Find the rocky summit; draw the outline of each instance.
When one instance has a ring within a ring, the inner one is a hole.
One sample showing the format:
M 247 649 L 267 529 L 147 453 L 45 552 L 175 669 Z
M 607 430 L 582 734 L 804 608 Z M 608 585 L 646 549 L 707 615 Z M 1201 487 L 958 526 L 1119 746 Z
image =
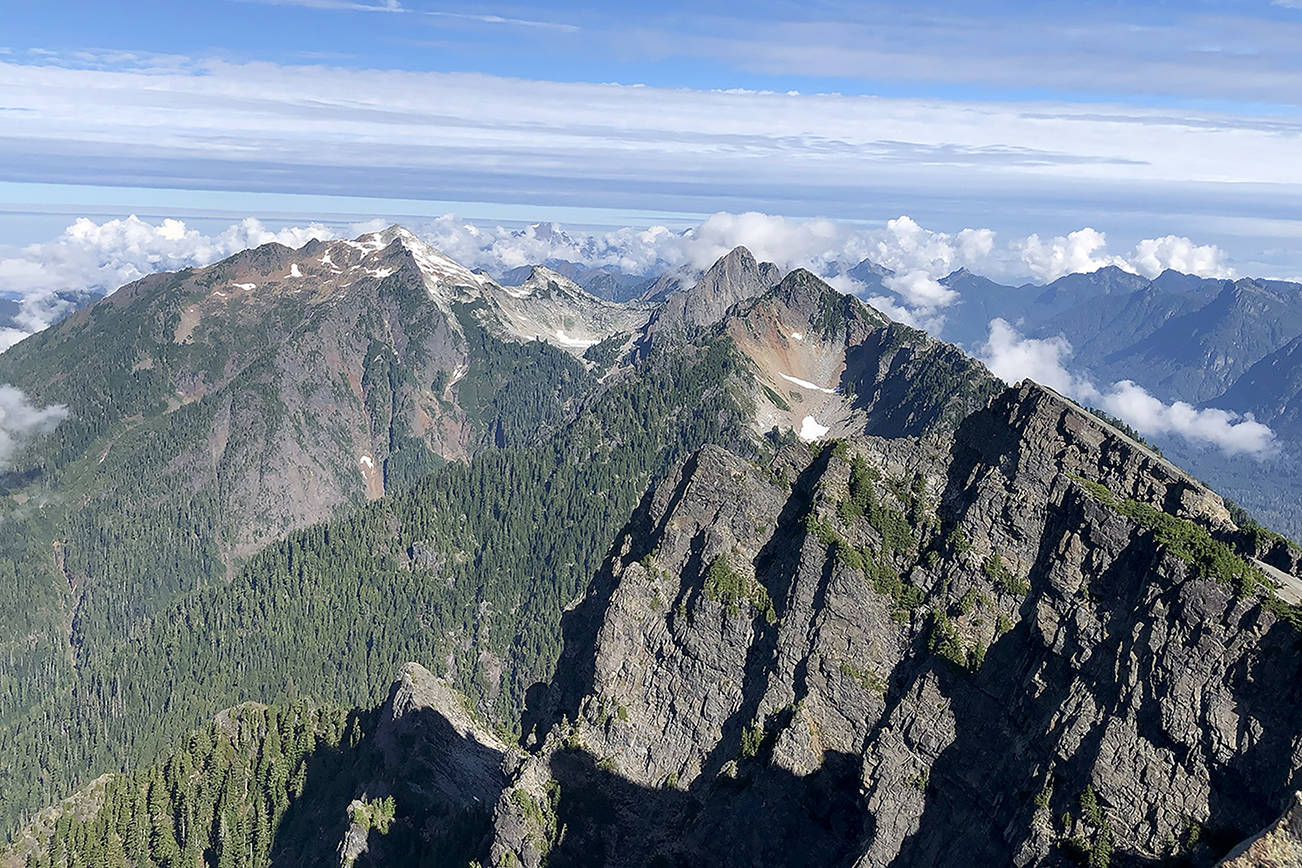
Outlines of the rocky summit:
M 31 638 L 11 645 L 17 672 L 48 677 L 40 692 L 0 679 L 9 865 L 757 865 L 1278 866 L 1298 865 L 1298 790 L 1302 788 L 1302 552 L 1113 422 L 1032 381 L 1006 386 L 955 347 L 901 324 L 800 269 L 785 274 L 738 248 L 690 284 L 676 278 L 623 303 L 596 298 L 556 270 L 535 266 L 504 287 L 395 228 L 349 241 L 256 249 L 210 267 L 135 283 L 0 357 L 6 375 L 44 401 L 70 383 L 44 360 L 81 353 L 101 361 L 76 382 L 75 425 L 36 445 L 9 478 L 11 515 L 28 536 L 5 543 L 11 562 L 32 564 L 33 607 L 0 613 Z

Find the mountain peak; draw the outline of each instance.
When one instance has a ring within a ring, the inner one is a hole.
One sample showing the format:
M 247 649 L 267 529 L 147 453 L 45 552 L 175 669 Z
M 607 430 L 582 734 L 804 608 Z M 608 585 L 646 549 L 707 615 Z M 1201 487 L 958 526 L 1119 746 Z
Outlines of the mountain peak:
M 655 332 L 686 332 L 719 322 L 729 308 L 738 303 L 761 295 L 777 283 L 781 274 L 777 266 L 771 263 L 759 263 L 747 248 L 738 246 L 715 262 L 693 286 L 675 291 L 669 295 L 663 307 L 652 321 L 652 327 Z
M 716 261 L 711 270 L 715 268 L 724 267 L 731 263 L 751 263 L 756 262 L 755 258 L 751 251 L 744 245 L 738 245 L 723 257 Z
M 340 242 L 350 248 L 362 251 L 364 260 L 389 251 L 391 255 L 404 251 L 419 271 L 428 292 L 436 301 L 446 302 L 463 296 L 468 289 L 472 295 L 496 285 L 491 278 L 473 271 L 451 258 L 404 227 L 394 224 L 381 231 L 364 234 L 352 240 Z M 396 246 L 398 250 L 389 250 Z
M 591 296 L 582 287 L 566 276 L 544 265 L 534 265 L 529 267 L 529 273 L 525 280 L 516 286 L 503 287 L 507 294 L 519 298 L 542 295 L 557 291 L 566 296 Z

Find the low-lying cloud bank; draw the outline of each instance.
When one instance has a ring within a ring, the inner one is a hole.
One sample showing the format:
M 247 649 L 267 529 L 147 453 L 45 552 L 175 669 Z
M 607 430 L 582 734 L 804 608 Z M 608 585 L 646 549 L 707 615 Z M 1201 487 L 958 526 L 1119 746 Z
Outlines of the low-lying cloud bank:
M 1101 390 L 1088 379 L 1069 371 L 1064 364 L 1073 352 L 1070 343 L 1062 336 L 1044 339 L 1025 338 L 1010 324 L 1001 318 L 990 321 L 988 341 L 979 350 L 980 357 L 995 375 L 1010 383 L 1029 378 L 1084 403 L 1097 407 L 1119 418 L 1146 436 L 1177 435 L 1195 444 L 1214 446 L 1229 455 L 1248 455 L 1262 460 L 1278 452 L 1276 436 L 1269 427 L 1256 421 L 1251 415 L 1241 415 L 1214 408 L 1198 409 L 1185 402 L 1164 403 L 1131 380 L 1119 381 Z
M 518 229 L 477 225 L 450 214 L 411 228 L 458 261 L 496 274 L 515 267 L 556 259 L 616 268 L 629 274 L 652 274 L 676 268 L 703 269 L 738 245 L 745 245 L 759 258 L 787 268 L 806 267 L 843 291 L 858 294 L 893 317 L 938 332 L 943 329 L 945 310 L 958 300 L 959 294 L 939 281 L 962 266 L 995 279 L 1015 282 L 1028 275 L 1043 283 L 1075 271 L 1093 271 L 1111 264 L 1150 278 L 1169 268 L 1212 278 L 1233 276 L 1221 249 L 1175 236 L 1142 240 L 1126 255 L 1108 253 L 1106 235 L 1090 228 L 1045 240 L 1036 235 L 1001 243 L 991 228 L 968 228 L 952 234 L 927 229 L 906 215 L 891 220 L 881 227 L 864 227 L 821 218 L 797 219 L 754 212 L 736 214 L 721 212 L 682 232 L 659 226 L 570 233 L 550 223 Z M 208 264 L 245 248 L 274 241 L 297 248 L 311 238 L 332 239 L 338 230 L 318 224 L 271 230 L 251 217 L 211 236 L 170 218 L 154 224 L 133 216 L 99 223 L 81 217 L 54 240 L 31 245 L 0 261 L 0 291 L 21 298 L 21 309 L 12 326 L 0 329 L 0 350 L 64 315 L 73 304 L 58 293 L 105 293 L 150 273 Z M 870 287 L 847 272 L 866 259 L 894 273 Z M 343 229 L 351 236 L 383 225 L 382 220 Z
M 1234 271 L 1226 264 L 1224 251 L 1213 245 L 1197 245 L 1188 238 L 1172 235 L 1140 241 L 1127 256 L 1108 254 L 1106 234 L 1087 227 L 1072 233 L 1043 241 L 1035 233 L 1013 244 L 1031 275 L 1039 282 L 1050 282 L 1069 273 L 1087 273 L 1112 265 L 1152 279 L 1168 268 L 1202 277 L 1221 278 L 1234 276 Z
M 36 408 L 21 390 L 11 385 L 0 385 L 0 470 L 9 470 L 14 455 L 32 437 L 51 431 L 70 414 L 62 404 Z

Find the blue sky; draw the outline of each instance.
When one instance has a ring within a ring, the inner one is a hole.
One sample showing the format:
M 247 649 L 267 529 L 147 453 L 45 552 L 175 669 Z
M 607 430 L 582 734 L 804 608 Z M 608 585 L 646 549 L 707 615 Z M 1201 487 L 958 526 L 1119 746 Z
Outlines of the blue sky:
M 569 225 L 690 225 L 717 211 L 754 211 L 878 226 L 904 213 L 938 232 L 987 227 L 1005 238 L 1061 236 L 1090 225 L 1121 247 L 1172 234 L 1219 247 L 1238 272 L 1302 276 L 1302 1 L 1046 3 L 853 2 L 452 4 L 413 0 L 192 0 L 178 2 L 7 3 L 0 57 L 0 249 L 50 238 L 74 217 L 182 217 L 200 227 L 252 214 L 274 225 L 316 220 L 338 225 L 368 217 L 418 219 L 452 211 L 479 221 L 559 220 Z

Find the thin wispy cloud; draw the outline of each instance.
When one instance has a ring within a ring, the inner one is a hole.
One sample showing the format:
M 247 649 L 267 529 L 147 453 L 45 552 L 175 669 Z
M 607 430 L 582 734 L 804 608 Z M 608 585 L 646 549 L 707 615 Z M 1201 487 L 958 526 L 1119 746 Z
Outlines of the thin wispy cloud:
M 1224 246 L 1227 235 L 1207 236 L 1199 215 L 1241 233 L 1229 222 L 1251 215 L 1258 227 L 1293 213 L 1302 197 L 1302 129 L 1272 128 L 1255 115 L 1197 111 L 1198 125 L 1185 124 L 1180 111 L 1116 105 L 1034 104 L 668 88 L 520 80 L 487 75 L 230 62 L 138 53 L 78 52 L 0 61 L 0 104 L 12 110 L 0 146 L 1 179 L 228 190 L 547 204 L 704 213 L 718 210 L 811 213 L 880 220 L 902 212 L 942 218 L 957 230 L 974 214 L 999 213 L 999 231 L 1054 238 L 1092 224 L 1130 243 L 1168 233 Z M 1290 233 L 1281 223 L 1272 273 L 1297 273 L 1301 265 L 1282 241 Z
M 389 13 L 402 13 L 410 11 L 402 6 L 399 0 L 383 0 L 383 2 L 353 2 L 353 0 L 233 0 L 237 2 L 264 5 L 301 7 L 311 9 L 334 11 L 374 12 Z
M 1302 19 L 1296 22 L 1242 8 L 1212 14 L 1199 4 L 1163 8 L 1160 18 L 1148 17 L 1139 25 L 1093 6 L 1054 6 L 1052 12 L 1024 6 L 1016 9 L 970 11 L 923 1 L 912 14 L 901 14 L 897 4 L 865 2 L 838 9 L 824 4 L 770 9 L 767 14 L 704 17 L 694 20 L 689 30 L 670 17 L 660 21 L 650 14 L 620 44 L 625 52 L 644 56 L 709 59 L 760 74 L 866 82 L 872 87 L 889 84 L 932 85 L 992 88 L 1023 94 L 1029 90 L 1079 95 L 1076 99 L 1095 100 L 1098 94 L 1160 96 L 1197 100 L 1224 98 L 1297 105 L 1302 98 L 1296 85 L 1302 64 L 1295 47 L 1302 39 Z
M 577 32 L 580 28 L 571 24 L 555 22 L 507 17 L 490 14 L 478 14 L 437 11 L 427 11 L 422 13 L 432 17 L 472 21 L 481 23 L 560 31 L 561 32 Z
M 385 0 L 381 2 L 358 2 L 354 0 L 234 0 L 238 2 L 280 6 L 291 6 L 329 11 L 344 11 L 394 13 L 464 21 L 485 24 L 552 30 L 564 32 L 577 32 L 579 28 L 571 24 L 506 16 L 487 13 L 476 13 L 418 9 L 405 6 L 398 0 Z
M 1192 194 L 1199 185 L 1270 185 L 1268 196 L 1302 193 L 1302 132 L 1258 129 L 1230 113 L 1198 112 L 1202 127 L 1185 126 L 1170 111 L 1114 106 L 1102 116 L 1095 106 L 1043 105 L 1029 118 L 1021 104 L 716 91 L 519 80 L 480 75 L 192 61 L 184 68 L 176 58 L 150 68 L 147 57 L 47 58 L 35 64 L 0 63 L 0 105 L 31 109 L 0 146 L 9 163 L 71 181 L 120 183 L 149 167 L 166 169 L 176 186 L 240 185 L 258 190 L 265 176 L 311 188 L 348 181 L 349 192 L 373 194 L 420 185 L 459 184 L 482 193 L 499 187 L 623 197 L 630 203 L 670 191 L 679 197 L 728 197 L 761 188 L 775 198 L 798 195 L 818 207 L 831 199 L 856 200 L 888 188 L 922 194 L 940 188 L 1004 196 L 1014 192 L 1115 189 L 1151 200 L 1154 185 L 1170 184 Z M 1146 124 L 1108 120 L 1117 117 L 1152 119 Z

